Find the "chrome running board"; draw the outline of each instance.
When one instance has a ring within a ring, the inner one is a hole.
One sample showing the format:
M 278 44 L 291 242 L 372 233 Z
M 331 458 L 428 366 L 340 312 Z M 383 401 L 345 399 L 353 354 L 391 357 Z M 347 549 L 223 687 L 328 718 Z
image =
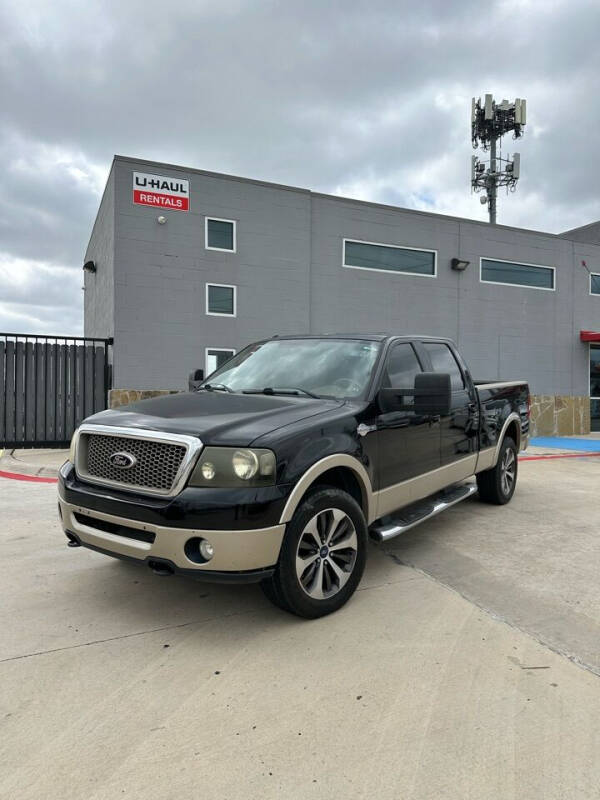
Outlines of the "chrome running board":
M 396 515 L 385 518 L 374 524 L 369 530 L 371 538 L 378 542 L 384 542 L 404 533 L 424 521 L 436 516 L 457 503 L 471 496 L 478 491 L 476 484 L 464 484 L 443 491 L 405 508 L 400 510 Z

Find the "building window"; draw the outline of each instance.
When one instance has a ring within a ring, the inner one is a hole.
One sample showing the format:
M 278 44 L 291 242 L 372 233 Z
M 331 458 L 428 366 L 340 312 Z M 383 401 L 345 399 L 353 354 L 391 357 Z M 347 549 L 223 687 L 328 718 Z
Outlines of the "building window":
M 236 287 L 232 285 L 212 284 L 206 283 L 206 312 L 208 315 L 223 316 L 236 316 L 237 310 L 236 305 Z
M 405 247 L 344 239 L 343 266 L 360 269 L 435 277 L 436 273 L 436 251 L 409 248 Z
M 550 267 L 481 258 L 480 276 L 481 282 L 494 283 L 513 286 L 521 286 L 538 289 L 555 290 L 555 269 Z
M 600 274 L 590 273 L 590 294 L 596 295 L 600 295 Z
M 236 221 L 230 220 L 207 217 L 205 221 L 205 245 L 206 249 L 230 252 L 236 252 Z
M 231 349 L 213 348 L 206 348 L 205 354 L 206 374 L 207 378 L 210 375 L 222 366 L 231 358 L 235 355 L 235 351 Z

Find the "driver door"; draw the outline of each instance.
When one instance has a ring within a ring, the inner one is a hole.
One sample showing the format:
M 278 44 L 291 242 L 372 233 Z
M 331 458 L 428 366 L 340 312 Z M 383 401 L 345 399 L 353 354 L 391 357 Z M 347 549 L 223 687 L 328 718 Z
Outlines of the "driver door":
M 377 420 L 378 454 L 378 489 L 384 490 L 385 502 L 380 509 L 381 514 L 389 512 L 404 502 L 405 489 L 399 486 L 397 494 L 393 487 L 439 467 L 441 462 L 440 450 L 441 440 L 439 417 L 416 415 L 413 410 L 387 411 L 379 405 L 379 412 Z M 414 388 L 415 375 L 424 371 L 416 351 L 411 343 L 401 342 L 393 345 L 388 353 L 380 387 L 410 390 Z M 410 405 L 414 399 L 407 395 L 405 404 Z

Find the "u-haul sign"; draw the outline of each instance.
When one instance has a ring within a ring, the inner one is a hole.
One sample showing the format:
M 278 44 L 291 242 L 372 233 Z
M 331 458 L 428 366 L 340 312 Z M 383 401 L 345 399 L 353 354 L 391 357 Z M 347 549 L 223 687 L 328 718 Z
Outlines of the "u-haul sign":
M 189 180 L 168 177 L 137 172 L 133 172 L 133 203 L 138 204 L 183 211 L 189 211 Z

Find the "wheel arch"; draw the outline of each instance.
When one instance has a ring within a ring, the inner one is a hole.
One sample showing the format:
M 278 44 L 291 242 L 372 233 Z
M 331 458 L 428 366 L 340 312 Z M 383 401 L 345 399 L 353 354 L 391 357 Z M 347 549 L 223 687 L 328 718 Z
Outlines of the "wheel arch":
M 516 412 L 512 412 L 505 421 L 496 445 L 494 457 L 494 467 L 496 464 L 500 454 L 500 450 L 506 436 L 511 436 L 517 447 L 517 453 L 520 449 L 521 435 L 521 421 L 519 416 Z
M 320 483 L 331 485 L 346 491 L 358 501 L 369 525 L 374 519 L 376 505 L 374 500 L 371 482 L 365 467 L 355 458 L 347 454 L 335 454 L 324 458 L 312 465 L 304 474 L 296 485 L 287 501 L 281 516 L 280 524 L 288 523 L 311 487 Z

